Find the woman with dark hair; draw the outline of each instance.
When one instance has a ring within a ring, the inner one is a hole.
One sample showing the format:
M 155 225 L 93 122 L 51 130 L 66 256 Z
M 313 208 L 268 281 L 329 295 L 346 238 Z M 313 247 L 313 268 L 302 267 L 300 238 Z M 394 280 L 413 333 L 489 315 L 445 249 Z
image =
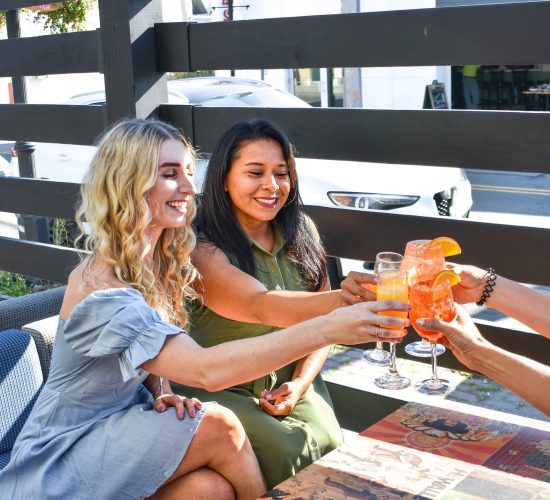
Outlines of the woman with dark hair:
M 236 124 L 225 133 L 214 149 L 206 175 L 197 221 L 199 243 L 191 258 L 202 276 L 196 287 L 203 301 L 191 303 L 190 334 L 201 345 L 210 347 L 227 341 L 260 336 L 360 300 L 358 296 L 368 297 L 368 291 L 360 285 L 371 279 L 364 273 L 354 273 L 345 280 L 343 290 L 330 291 L 326 267 L 326 254 L 314 224 L 301 210 L 297 175 L 292 147 L 284 133 L 267 121 L 255 120 Z M 328 346 L 267 375 L 216 393 L 192 390 L 193 395 L 204 400 L 215 400 L 233 410 L 244 425 L 269 486 L 274 486 L 340 444 L 343 438 L 326 387 L 319 373 L 329 351 Z

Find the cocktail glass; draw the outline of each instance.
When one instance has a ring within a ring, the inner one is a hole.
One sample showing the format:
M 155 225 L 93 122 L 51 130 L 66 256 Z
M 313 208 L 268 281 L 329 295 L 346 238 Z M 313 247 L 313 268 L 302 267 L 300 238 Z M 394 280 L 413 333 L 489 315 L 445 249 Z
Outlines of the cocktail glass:
M 377 274 L 377 300 L 397 300 L 408 303 L 409 286 L 406 272 L 399 270 L 390 270 L 388 271 L 383 271 Z M 375 378 L 374 384 L 380 388 L 389 389 L 401 389 L 410 386 L 410 379 L 399 374 L 396 367 L 396 343 L 390 343 L 390 363 L 387 372 L 382 376 Z M 384 311 L 379 313 L 380 314 L 395 316 L 407 318 L 407 311 Z M 387 327 L 390 328 L 399 329 L 399 327 Z
M 403 269 L 407 271 L 409 276 L 409 283 L 416 281 L 428 281 L 434 278 L 436 274 L 445 268 L 445 259 L 440 245 L 430 244 L 432 240 L 414 240 L 407 243 L 404 258 Z M 430 357 L 434 346 L 422 338 L 421 340 L 410 343 L 405 346 L 405 352 L 410 355 L 418 357 Z M 436 356 L 443 354 L 446 350 L 443 345 L 436 344 Z
M 450 282 L 446 281 L 434 286 L 432 281 L 417 281 L 410 286 L 410 319 L 413 327 L 419 335 L 428 340 L 431 347 L 431 358 L 432 374 L 430 378 L 421 381 L 415 384 L 415 389 L 421 393 L 431 395 L 439 395 L 447 393 L 451 388 L 448 380 L 439 379 L 437 375 L 437 341 L 442 337 L 442 333 L 428 331 L 423 329 L 415 323 L 417 319 L 424 318 L 435 318 L 447 322 L 452 321 L 456 314 Z
M 374 272 L 376 275 L 381 272 L 389 270 L 399 270 L 404 257 L 401 254 L 393 252 L 379 252 L 376 256 L 374 268 Z M 376 342 L 376 348 L 363 351 L 362 358 L 370 364 L 381 366 L 388 366 L 390 363 L 390 353 L 384 350 L 383 346 L 383 342 Z M 377 293 L 377 285 L 369 285 L 369 289 L 375 293 Z

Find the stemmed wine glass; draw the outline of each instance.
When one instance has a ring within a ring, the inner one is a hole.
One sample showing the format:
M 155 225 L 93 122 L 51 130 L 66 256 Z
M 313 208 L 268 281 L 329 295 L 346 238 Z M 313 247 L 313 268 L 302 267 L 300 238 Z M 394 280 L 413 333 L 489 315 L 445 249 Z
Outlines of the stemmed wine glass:
M 432 240 L 414 240 L 407 243 L 404 256 L 403 269 L 407 271 L 409 276 L 409 283 L 416 281 L 428 281 L 433 279 L 437 273 L 445 268 L 445 260 L 441 246 L 437 244 L 429 244 Z M 410 355 L 418 357 L 430 357 L 434 346 L 423 338 L 421 340 L 410 343 L 405 346 L 405 352 Z M 436 356 L 443 354 L 446 350 L 443 345 L 436 344 Z
M 377 273 L 377 300 L 397 300 L 408 303 L 409 288 L 407 274 L 404 270 L 389 270 Z M 383 375 L 375 378 L 374 382 L 376 386 L 386 389 L 401 389 L 410 386 L 410 379 L 399 374 L 396 367 L 396 344 L 390 342 L 390 363 L 387 372 Z M 406 318 L 407 316 L 407 311 L 383 311 L 378 314 L 391 315 Z M 386 327 L 389 328 L 399 329 L 401 327 Z
M 393 252 L 379 252 L 376 256 L 375 260 L 374 271 L 375 275 L 387 270 L 399 270 L 404 257 L 401 254 Z M 362 355 L 363 359 L 370 364 L 381 366 L 388 366 L 390 363 L 390 353 L 383 348 L 383 342 L 377 341 L 375 349 L 365 350 Z M 369 285 L 369 289 L 375 293 L 377 293 L 377 289 L 376 285 Z
M 451 287 L 451 284 L 447 281 L 438 284 L 428 283 L 423 281 L 419 281 L 410 285 L 410 319 L 413 327 L 419 335 L 429 340 L 429 344 L 431 348 L 431 358 L 432 374 L 430 378 L 421 381 L 415 384 L 415 388 L 418 392 L 429 395 L 439 395 L 444 394 L 449 391 L 451 387 L 448 380 L 439 379 L 437 375 L 437 341 L 442 337 L 441 333 L 424 330 L 420 326 L 416 324 L 416 320 L 422 318 L 435 318 L 447 322 L 452 321 L 456 314 Z

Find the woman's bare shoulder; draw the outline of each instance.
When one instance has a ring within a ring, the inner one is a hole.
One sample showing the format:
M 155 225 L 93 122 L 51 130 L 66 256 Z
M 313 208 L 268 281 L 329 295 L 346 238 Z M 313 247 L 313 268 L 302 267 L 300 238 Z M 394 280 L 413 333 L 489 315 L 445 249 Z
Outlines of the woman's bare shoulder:
M 127 284 L 122 282 L 116 278 L 110 268 L 98 262 L 92 262 L 85 260 L 76 267 L 69 275 L 67 287 L 60 313 L 61 319 L 66 319 L 71 313 L 75 306 L 83 300 L 89 295 L 96 291 L 114 288 L 128 288 Z

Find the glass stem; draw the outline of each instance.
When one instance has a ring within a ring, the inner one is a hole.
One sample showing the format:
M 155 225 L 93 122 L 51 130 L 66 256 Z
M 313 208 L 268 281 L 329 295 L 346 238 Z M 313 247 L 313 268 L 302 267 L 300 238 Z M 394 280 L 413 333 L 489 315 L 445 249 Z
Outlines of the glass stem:
M 435 343 L 431 343 L 431 359 L 432 371 L 431 380 L 436 381 L 438 380 L 437 375 L 437 344 Z
M 389 345 L 390 359 L 390 363 L 388 369 L 388 374 L 391 375 L 397 375 L 396 362 L 396 344 L 391 342 Z
M 376 344 L 376 349 L 379 350 L 383 350 L 383 342 L 379 341 L 377 341 Z

